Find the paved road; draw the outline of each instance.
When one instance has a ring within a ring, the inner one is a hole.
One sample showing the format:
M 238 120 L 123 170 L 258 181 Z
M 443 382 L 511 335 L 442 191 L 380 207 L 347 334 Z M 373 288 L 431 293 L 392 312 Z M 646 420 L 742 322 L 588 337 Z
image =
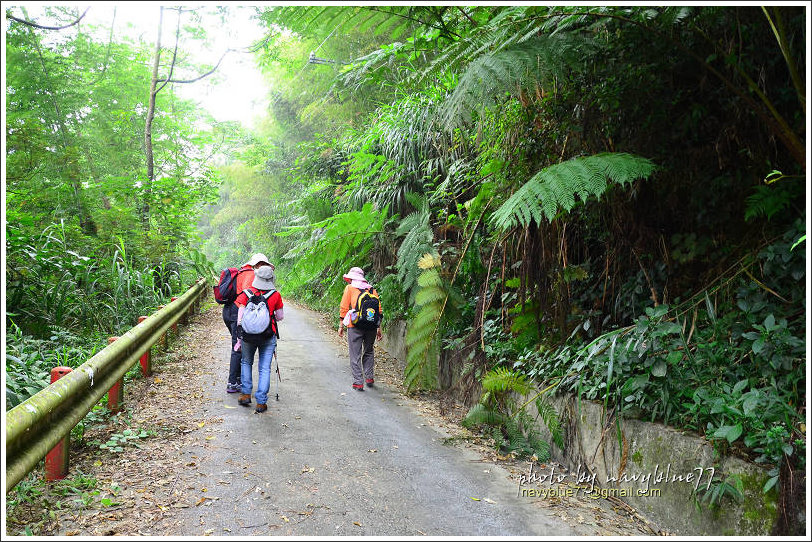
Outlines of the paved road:
M 208 387 L 200 403 L 203 415 L 219 421 L 215 439 L 184 451 L 185 461 L 198 463 L 205 501 L 180 512 L 181 527 L 174 535 L 335 535 L 374 536 L 445 535 L 557 536 L 574 534 L 570 526 L 516 495 L 516 486 L 501 467 L 476 461 L 472 452 L 443 444 L 441 432 L 428 424 L 396 392 L 381 385 L 361 393 L 352 390 L 347 352 L 320 326 L 317 314 L 288 304 L 278 351 L 283 381 L 279 385 L 280 401 L 269 400 L 269 410 L 261 415 L 237 404 L 237 396 L 224 393 L 226 370 L 224 361 L 213 369 L 219 384 Z M 225 360 L 230 343 L 224 327 L 221 334 L 212 340 L 213 355 L 202 358 Z

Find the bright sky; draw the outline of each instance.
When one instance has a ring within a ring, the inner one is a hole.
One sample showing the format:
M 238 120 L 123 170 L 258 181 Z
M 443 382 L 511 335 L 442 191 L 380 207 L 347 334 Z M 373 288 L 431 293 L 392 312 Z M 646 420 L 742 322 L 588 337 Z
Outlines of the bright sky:
M 254 119 L 263 114 L 267 100 L 265 96 L 268 86 L 253 62 L 253 54 L 232 52 L 225 57 L 216 73 L 195 83 L 175 85 L 178 94 L 185 98 L 197 101 L 219 121 L 237 120 L 250 127 Z M 21 6 L 25 7 L 31 20 L 42 25 L 56 25 L 56 21 L 47 19 L 43 14 L 44 7 L 56 5 L 72 6 L 80 13 L 90 6 L 86 16 L 81 21 L 80 25 L 99 25 L 105 28 L 98 40 L 105 42 L 108 38 L 109 27 L 116 9 L 114 35 L 119 38 L 124 34 L 136 41 L 140 35 L 147 43 L 154 43 L 161 4 L 154 2 L 95 2 L 82 4 L 59 2 L 16 2 L 9 8 L 14 16 L 23 17 Z M 219 2 L 229 6 L 230 14 L 224 26 L 219 19 L 204 20 L 203 25 L 211 42 L 211 49 L 202 49 L 199 42 L 181 41 L 180 49 L 193 54 L 198 62 L 214 66 L 226 50 L 247 47 L 265 35 L 257 21 L 251 20 L 252 8 Z M 162 46 L 170 50 L 174 47 L 177 12 L 165 8 L 163 21 Z M 213 2 L 196 2 L 192 7 L 215 6 Z M 162 65 L 166 66 L 172 57 L 165 53 L 162 57 Z M 181 24 L 190 22 L 190 15 L 184 14 Z M 74 27 L 58 32 L 75 34 Z

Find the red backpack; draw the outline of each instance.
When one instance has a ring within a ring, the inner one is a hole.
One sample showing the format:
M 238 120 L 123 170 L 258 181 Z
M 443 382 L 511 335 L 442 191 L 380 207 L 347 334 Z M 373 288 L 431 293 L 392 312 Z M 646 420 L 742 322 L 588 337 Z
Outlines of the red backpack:
M 224 304 L 233 303 L 237 297 L 237 277 L 240 271 L 237 267 L 230 267 L 222 270 L 218 284 L 213 287 L 213 291 L 216 302 L 220 304 Z

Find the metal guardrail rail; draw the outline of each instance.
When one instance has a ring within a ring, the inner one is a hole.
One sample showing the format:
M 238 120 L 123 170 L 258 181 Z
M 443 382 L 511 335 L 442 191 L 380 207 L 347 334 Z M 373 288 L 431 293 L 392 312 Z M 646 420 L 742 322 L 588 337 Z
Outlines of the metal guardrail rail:
M 169 328 L 185 317 L 190 310 L 197 307 L 198 300 L 207 289 L 205 279 L 200 279 L 185 293 L 132 328 L 80 366 L 6 413 L 6 493 L 10 490 L 32 470 L 72 429 L 151 347 L 156 344 Z

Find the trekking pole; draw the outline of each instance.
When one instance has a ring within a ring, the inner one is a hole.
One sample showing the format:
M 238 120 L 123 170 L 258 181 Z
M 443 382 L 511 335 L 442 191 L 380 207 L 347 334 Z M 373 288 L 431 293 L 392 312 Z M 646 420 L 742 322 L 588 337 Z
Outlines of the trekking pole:
M 281 374 L 279 368 L 278 358 L 276 350 L 274 350 L 274 358 L 276 359 L 276 363 L 277 367 L 276 370 L 278 378 L 277 377 L 276 386 L 276 400 L 279 401 L 279 397 L 278 388 L 279 382 L 281 382 Z

